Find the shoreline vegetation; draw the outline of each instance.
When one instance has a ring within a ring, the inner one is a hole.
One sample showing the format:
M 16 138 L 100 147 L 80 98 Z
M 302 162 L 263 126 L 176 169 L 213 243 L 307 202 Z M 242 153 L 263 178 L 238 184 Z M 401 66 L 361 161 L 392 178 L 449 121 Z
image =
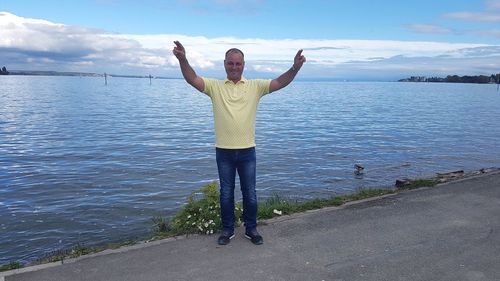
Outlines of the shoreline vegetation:
M 412 76 L 408 78 L 398 80 L 398 82 L 427 82 L 450 83 L 465 83 L 488 84 L 500 84 L 500 73 L 497 74 L 492 74 L 489 76 L 484 75 L 474 76 L 467 76 L 449 75 L 445 78 L 437 77 L 416 76 Z
M 152 234 L 147 240 L 129 240 L 118 243 L 101 246 L 89 246 L 78 244 L 72 248 L 52 252 L 27 264 L 14 261 L 0 266 L 0 272 L 19 269 L 26 267 L 55 262 L 64 263 L 65 260 L 77 258 L 86 255 L 143 243 L 148 243 L 153 241 L 187 235 L 210 235 L 218 232 L 220 228 L 219 192 L 217 182 L 213 182 L 206 185 L 199 190 L 192 193 L 187 199 L 187 203 L 171 220 L 161 216 L 152 218 Z M 361 189 L 351 194 L 343 195 L 333 195 L 328 198 L 320 198 L 303 201 L 293 200 L 276 194 L 264 202 L 259 204 L 258 213 L 258 224 L 266 224 L 265 220 L 328 207 L 339 207 L 348 203 L 382 196 L 425 187 L 430 188 L 439 184 L 500 171 L 500 168 L 484 168 L 477 171 L 467 172 L 461 170 L 444 173 L 437 173 L 434 177 L 419 179 L 412 179 L 404 178 L 396 180 L 394 187 L 370 189 Z M 237 225 L 241 224 L 242 205 L 237 202 L 235 210 L 238 219 Z
M 0 70 L 0 75 L 9 75 L 9 70 L 8 72 L 5 66 L 3 66 Z

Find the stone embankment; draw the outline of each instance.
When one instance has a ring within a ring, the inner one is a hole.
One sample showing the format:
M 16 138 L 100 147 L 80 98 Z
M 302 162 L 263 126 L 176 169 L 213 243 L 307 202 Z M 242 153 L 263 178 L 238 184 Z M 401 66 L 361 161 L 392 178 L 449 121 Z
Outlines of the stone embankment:
M 443 173 L 436 173 L 436 176 L 427 179 L 436 183 L 436 184 L 449 182 L 452 181 L 471 177 L 485 174 L 490 173 L 496 171 L 500 171 L 500 168 L 496 168 L 492 167 L 493 168 L 483 168 L 476 171 L 466 172 L 463 170 L 459 170 Z M 403 188 L 406 186 L 410 186 L 421 179 L 413 179 L 403 178 L 396 180 L 395 185 L 398 188 Z

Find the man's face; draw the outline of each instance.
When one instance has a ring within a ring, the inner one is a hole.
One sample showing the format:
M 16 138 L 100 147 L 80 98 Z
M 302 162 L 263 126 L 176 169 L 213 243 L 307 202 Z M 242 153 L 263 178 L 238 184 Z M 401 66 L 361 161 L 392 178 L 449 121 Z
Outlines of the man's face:
M 237 52 L 232 52 L 227 55 L 227 56 L 224 62 L 225 69 L 227 74 L 227 79 L 236 82 L 240 80 L 241 80 L 242 75 L 244 67 L 244 62 L 243 58 L 241 54 Z

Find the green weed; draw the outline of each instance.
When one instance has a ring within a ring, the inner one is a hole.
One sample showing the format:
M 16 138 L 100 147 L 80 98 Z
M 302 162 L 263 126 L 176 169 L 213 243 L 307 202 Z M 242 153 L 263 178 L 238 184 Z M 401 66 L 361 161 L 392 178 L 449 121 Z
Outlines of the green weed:
M 0 272 L 5 271 L 17 269 L 21 268 L 24 266 L 21 263 L 17 262 L 10 262 L 9 264 L 5 264 L 0 266 Z

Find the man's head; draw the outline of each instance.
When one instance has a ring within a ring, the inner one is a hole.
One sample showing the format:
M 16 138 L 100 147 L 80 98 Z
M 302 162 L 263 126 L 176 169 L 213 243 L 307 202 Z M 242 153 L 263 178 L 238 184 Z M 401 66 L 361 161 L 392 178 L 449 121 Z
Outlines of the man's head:
M 238 49 L 234 48 L 227 50 L 225 57 L 224 64 L 227 75 L 227 79 L 232 81 L 235 83 L 241 80 L 242 75 L 244 67 L 244 55 L 242 51 Z

